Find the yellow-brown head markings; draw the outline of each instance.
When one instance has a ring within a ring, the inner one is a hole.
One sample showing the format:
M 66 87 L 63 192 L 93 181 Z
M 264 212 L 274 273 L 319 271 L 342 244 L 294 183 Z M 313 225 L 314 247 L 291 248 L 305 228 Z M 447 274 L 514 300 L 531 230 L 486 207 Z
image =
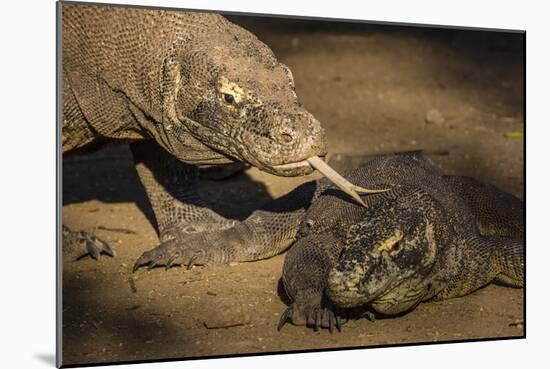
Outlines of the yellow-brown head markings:
M 218 90 L 220 93 L 220 97 L 226 104 L 231 105 L 237 106 L 241 105 L 249 98 L 249 94 L 241 87 L 236 83 L 230 81 L 224 77 L 220 77 L 218 81 Z
M 390 256 L 393 256 L 400 252 L 400 248 L 398 246 L 397 248 L 398 242 L 402 240 L 404 236 L 403 232 L 400 230 L 396 230 L 394 234 L 389 237 L 378 245 L 377 250 L 378 252 L 387 251 L 389 252 Z

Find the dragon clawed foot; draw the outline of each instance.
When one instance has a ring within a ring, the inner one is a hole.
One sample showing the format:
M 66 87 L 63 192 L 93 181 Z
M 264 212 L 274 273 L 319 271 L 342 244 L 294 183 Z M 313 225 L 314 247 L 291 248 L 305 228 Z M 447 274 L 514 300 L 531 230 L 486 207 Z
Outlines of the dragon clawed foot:
M 143 267 L 150 269 L 159 266 L 163 266 L 168 269 L 175 265 L 184 265 L 189 269 L 195 265 L 218 264 L 226 264 L 233 260 L 233 253 L 230 245 L 232 240 L 228 237 L 223 237 L 223 231 L 204 232 L 192 233 L 186 233 L 180 229 L 166 231 L 162 234 L 160 245 L 153 249 L 145 252 L 138 258 L 133 267 L 134 272 Z
M 84 231 L 73 232 L 67 227 L 63 225 L 62 237 L 63 235 L 63 259 L 76 260 L 89 254 L 94 260 L 99 260 L 102 254 L 106 254 L 109 256 L 114 257 L 116 253 L 107 242 L 94 235 Z
M 340 333 L 342 324 L 347 321 L 347 317 L 343 322 L 344 312 L 339 308 L 331 304 L 309 303 L 301 303 L 294 302 L 284 311 L 279 321 L 277 328 L 279 332 L 288 321 L 295 325 L 304 325 L 318 331 L 322 328 L 328 329 L 330 333 L 333 333 L 335 327 Z
M 185 265 L 189 269 L 194 265 L 203 265 L 206 261 L 206 251 L 199 248 L 191 248 L 185 247 L 176 239 L 171 239 L 162 243 L 157 247 L 149 251 L 144 252 L 136 261 L 133 267 L 134 272 L 143 267 L 150 269 L 164 265 L 165 271 L 176 265 Z

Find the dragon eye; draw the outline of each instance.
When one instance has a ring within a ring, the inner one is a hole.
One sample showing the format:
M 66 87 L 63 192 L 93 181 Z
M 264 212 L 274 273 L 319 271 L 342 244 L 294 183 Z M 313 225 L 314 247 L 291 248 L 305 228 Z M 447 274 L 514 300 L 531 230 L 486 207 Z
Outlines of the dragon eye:
M 400 242 L 397 242 L 393 244 L 390 250 L 391 252 L 395 252 L 399 251 L 401 246 L 400 247 Z
M 234 100 L 234 96 L 230 94 L 224 93 L 224 99 L 227 104 L 233 104 Z

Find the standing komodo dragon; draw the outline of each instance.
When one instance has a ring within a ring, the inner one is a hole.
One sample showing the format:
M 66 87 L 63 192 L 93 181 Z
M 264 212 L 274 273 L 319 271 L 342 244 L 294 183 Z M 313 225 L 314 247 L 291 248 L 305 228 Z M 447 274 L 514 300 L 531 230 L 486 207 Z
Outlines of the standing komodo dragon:
M 62 145 L 63 153 L 78 153 L 110 141 L 129 141 L 140 179 L 150 200 L 158 224 L 161 244 L 158 248 L 142 257 L 140 262 L 154 265 L 156 258 L 164 256 L 167 243 L 177 235 L 179 240 L 192 233 L 210 230 L 245 227 L 250 238 L 261 237 L 265 231 L 252 218 L 241 223 L 224 218 L 206 207 L 197 194 L 197 166 L 223 164 L 242 161 L 279 176 L 296 176 L 308 174 L 316 167 L 326 172 L 327 168 L 318 157 L 326 154 L 326 140 L 319 122 L 300 105 L 294 90 L 294 84 L 290 69 L 277 61 L 271 50 L 253 35 L 218 15 L 210 14 L 81 5 L 66 5 L 62 4 L 62 87 L 63 98 Z M 113 255 L 113 250 L 103 241 L 87 232 L 75 232 L 63 226 L 63 256 L 72 260 L 88 254 L 97 259 L 102 252 Z M 359 198 L 350 188 L 348 193 Z

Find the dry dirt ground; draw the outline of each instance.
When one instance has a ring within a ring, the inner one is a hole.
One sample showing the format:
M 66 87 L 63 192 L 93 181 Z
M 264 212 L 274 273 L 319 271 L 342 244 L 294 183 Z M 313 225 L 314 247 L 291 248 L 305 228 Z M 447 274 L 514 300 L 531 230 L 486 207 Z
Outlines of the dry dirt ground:
M 265 261 L 227 266 L 141 270 L 132 275 L 131 267 L 140 254 L 158 244 L 157 235 L 151 223 L 151 211 L 134 169 L 127 146 L 105 148 L 94 155 L 66 158 L 63 162 L 63 222 L 74 229 L 93 231 L 116 248 L 117 258 L 104 257 L 98 262 L 88 258 L 63 265 L 63 363 L 76 364 L 269 352 L 310 349 L 516 336 L 524 335 L 524 309 L 523 290 L 491 285 L 465 297 L 442 302 L 422 304 L 408 315 L 371 322 L 365 319 L 347 322 L 341 333 L 318 332 L 290 325 L 277 332 L 276 325 L 286 305 L 278 287 L 284 254 Z M 523 198 L 524 180 L 524 141 L 508 133 L 524 131 L 523 35 L 487 34 L 478 32 L 434 31 L 366 25 L 346 26 L 298 21 L 269 20 L 255 21 L 237 18 L 239 22 L 255 32 L 294 73 L 298 93 L 304 104 L 323 124 L 329 139 L 332 165 L 340 169 L 352 167 L 379 153 L 424 149 L 449 173 L 469 175 L 498 186 Z M 227 216 L 243 219 L 256 208 L 316 176 L 301 178 L 278 178 L 253 168 L 224 181 L 203 180 L 201 192 L 214 209 Z M 444 119 L 426 122 L 427 112 L 435 108 Z M 135 232 L 130 234 L 105 230 L 100 227 L 121 228 Z M 221 328 L 206 328 L 223 324 L 235 326 Z

